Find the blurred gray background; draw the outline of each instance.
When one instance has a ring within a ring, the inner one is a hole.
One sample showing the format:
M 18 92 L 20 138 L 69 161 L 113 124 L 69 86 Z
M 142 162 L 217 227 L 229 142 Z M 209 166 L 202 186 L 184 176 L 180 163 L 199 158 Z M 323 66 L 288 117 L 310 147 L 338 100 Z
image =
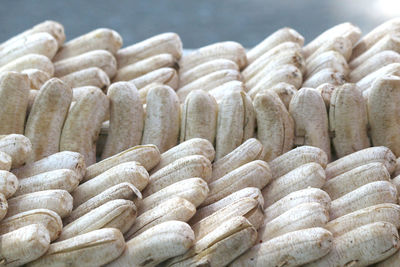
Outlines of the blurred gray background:
M 400 15 L 400 0 L 375 0 L 371 1 L 359 0 L 348 1 L 344 0 L 329 1 L 313 0 L 283 0 L 279 1 L 265 0 L 206 0 L 202 1 L 158 0 L 130 1 L 126 0 L 116 1 L 99 0 L 95 1 L 81 1 L 77 0 L 65 1 L 41 0 L 34 1 L 10 0 L 2 0 L 0 7 L 0 43 L 14 35 L 46 19 L 56 20 L 64 25 L 68 40 L 97 28 L 102 27 L 112 28 L 120 33 L 124 40 L 124 47 L 162 32 L 171 31 L 179 34 L 183 42 L 185 48 L 195 48 L 219 41 L 232 40 L 237 41 L 246 47 L 252 47 L 268 35 L 281 27 L 288 26 L 297 30 L 305 37 L 307 42 L 329 27 L 342 22 L 349 21 L 357 25 L 365 32 L 369 30 L 388 19 Z

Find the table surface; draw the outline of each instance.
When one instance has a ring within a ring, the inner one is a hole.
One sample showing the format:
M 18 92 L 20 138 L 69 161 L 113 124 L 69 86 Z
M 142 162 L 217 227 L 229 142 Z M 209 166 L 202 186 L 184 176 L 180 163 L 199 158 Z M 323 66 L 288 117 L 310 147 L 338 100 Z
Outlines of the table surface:
M 60 22 L 64 25 L 68 40 L 100 27 L 108 27 L 116 30 L 124 37 L 124 47 L 162 32 L 171 31 L 178 33 L 181 37 L 185 48 L 195 48 L 219 41 L 232 40 L 240 42 L 244 47 L 252 47 L 274 31 L 282 27 L 287 26 L 294 28 L 298 31 L 309 41 L 327 28 L 342 22 L 350 21 L 357 25 L 365 32 L 388 19 L 400 15 L 400 0 L 378 0 L 374 1 L 356 0 L 349 1 L 345 0 L 305 0 L 295 1 L 283 0 L 279 1 L 267 0 L 214 0 L 194 1 L 174 0 L 164 1 L 160 0 L 130 1 L 126 0 L 116 1 L 97 0 L 93 1 L 80 1 L 76 0 L 66 1 L 41 0 L 33 1 L 10 0 L 2 0 L 0 11 L 0 42 L 46 19 L 52 19 Z

